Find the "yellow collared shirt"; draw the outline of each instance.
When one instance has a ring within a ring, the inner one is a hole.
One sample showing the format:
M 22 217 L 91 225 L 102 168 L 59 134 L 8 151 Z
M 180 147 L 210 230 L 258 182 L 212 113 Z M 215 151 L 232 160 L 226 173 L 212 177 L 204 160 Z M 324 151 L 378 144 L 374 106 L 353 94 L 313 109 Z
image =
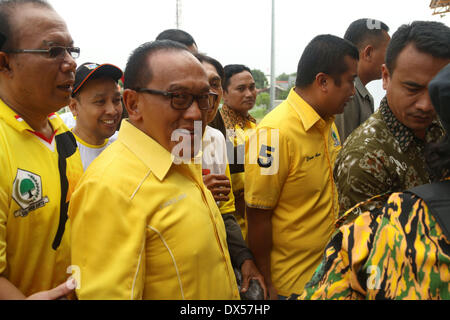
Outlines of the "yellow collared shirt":
M 67 212 L 61 208 L 61 202 L 65 205 L 69 201 L 71 194 L 83 171 L 81 160 L 74 139 L 61 119 L 55 114 L 50 115 L 48 119 L 55 133 L 53 139 L 46 139 L 38 134 L 16 113 L 0 99 L 0 275 L 6 278 L 27 296 L 37 292 L 50 289 L 66 281 L 69 276 L 67 269 L 70 265 L 70 223 L 63 223 L 67 217 Z M 67 155 L 65 162 L 66 169 L 62 174 L 67 177 L 67 196 L 62 200 L 58 145 Z
M 151 138 L 124 120 L 117 141 L 100 154 L 88 168 L 74 193 L 69 210 L 69 216 L 72 221 L 72 264 L 78 266 L 80 271 L 80 288 L 76 291 L 80 299 L 239 299 L 239 294 L 226 243 L 226 234 L 223 220 L 212 195 L 202 183 L 201 164 L 183 164 L 175 165 L 171 154 Z
M 273 210 L 272 221 L 273 247 L 271 253 L 271 266 L 272 280 L 280 295 L 288 296 L 293 293 L 301 293 L 304 285 L 311 277 L 321 258 L 321 254 L 334 229 L 334 222 L 338 213 L 338 205 L 336 188 L 332 176 L 334 162 L 340 147 L 339 139 L 333 122 L 334 117 L 325 121 L 292 89 L 287 99 L 265 117 L 257 127 L 257 133 L 250 138 L 248 158 L 245 167 L 245 202 L 250 207 Z

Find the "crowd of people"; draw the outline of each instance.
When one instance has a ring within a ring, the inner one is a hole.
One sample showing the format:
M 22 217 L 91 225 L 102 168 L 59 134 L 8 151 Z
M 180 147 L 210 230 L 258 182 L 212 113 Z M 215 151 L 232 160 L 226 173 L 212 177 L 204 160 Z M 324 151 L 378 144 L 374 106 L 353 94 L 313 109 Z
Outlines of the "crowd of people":
M 450 27 L 438 22 L 412 21 L 392 33 L 384 22 L 364 18 L 351 22 L 343 38 L 329 34 L 317 35 L 307 44 L 298 63 L 296 81 L 285 100 L 258 122 L 249 114 L 258 93 L 251 70 L 243 64 L 223 65 L 217 60 L 204 54 L 190 34 L 178 29 L 167 29 L 132 51 L 124 70 L 107 62 L 86 62 L 76 67 L 80 52 L 62 19 L 46 0 L 1 0 L 0 11 L 0 299 L 150 299 L 154 300 L 325 299 L 450 299 Z M 377 110 L 366 84 L 381 78 L 386 94 Z M 56 112 L 68 106 L 71 114 L 60 117 Z

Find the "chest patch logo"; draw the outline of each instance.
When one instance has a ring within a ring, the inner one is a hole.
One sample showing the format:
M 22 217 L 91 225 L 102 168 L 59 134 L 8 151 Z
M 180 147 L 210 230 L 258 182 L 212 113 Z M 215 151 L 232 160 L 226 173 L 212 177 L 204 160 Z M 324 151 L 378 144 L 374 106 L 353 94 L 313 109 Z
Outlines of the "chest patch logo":
M 18 169 L 13 185 L 12 197 L 17 203 L 21 209 L 14 212 L 14 217 L 26 217 L 28 213 L 42 207 L 46 205 L 49 201 L 48 197 L 42 197 L 42 184 L 41 177 L 38 175 L 28 171 L 20 169 Z
M 340 143 L 339 139 L 333 129 L 331 132 L 331 135 L 334 143 L 334 147 L 336 147 L 340 145 Z

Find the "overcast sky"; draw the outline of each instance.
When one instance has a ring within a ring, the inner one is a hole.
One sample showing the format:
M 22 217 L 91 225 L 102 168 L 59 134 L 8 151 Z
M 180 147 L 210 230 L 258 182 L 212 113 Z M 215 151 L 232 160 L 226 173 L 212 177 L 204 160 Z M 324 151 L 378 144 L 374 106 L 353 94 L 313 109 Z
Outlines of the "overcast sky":
M 81 64 L 88 61 L 102 63 L 112 63 L 123 69 L 131 51 L 144 42 L 153 40 L 162 30 L 176 27 L 176 0 L 48 0 L 65 20 L 76 44 L 81 48 L 81 55 L 77 62 Z M 417 20 L 435 20 L 450 25 L 450 13 L 443 17 L 432 15 L 433 11 L 429 8 L 430 0 L 275 0 L 276 74 L 296 72 L 298 61 L 307 43 L 316 35 L 328 33 L 342 37 L 351 22 L 362 17 L 382 20 L 389 26 L 391 35 L 402 24 Z M 270 71 L 271 51 L 271 0 L 182 0 L 182 11 L 180 28 L 190 33 L 196 41 L 200 51 L 217 59 L 224 65 L 234 63 L 244 64 L 253 69 L 259 69 L 268 75 Z M 378 102 L 383 95 L 380 81 L 374 81 L 367 86 Z

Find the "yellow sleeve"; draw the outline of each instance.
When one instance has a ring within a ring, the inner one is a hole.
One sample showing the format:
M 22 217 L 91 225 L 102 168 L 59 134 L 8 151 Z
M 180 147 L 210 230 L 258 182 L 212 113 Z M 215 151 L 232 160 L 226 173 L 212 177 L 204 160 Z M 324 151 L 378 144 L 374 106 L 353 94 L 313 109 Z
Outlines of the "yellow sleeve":
M 249 147 L 247 151 L 245 167 L 245 199 L 246 205 L 253 208 L 266 209 L 273 209 L 277 204 L 281 190 L 288 175 L 289 169 L 289 152 L 287 142 L 280 133 L 280 129 L 276 129 L 261 127 L 249 139 Z
M 0 180 L 0 275 L 1 277 L 6 270 L 7 263 L 6 258 L 6 250 L 7 246 L 6 241 L 6 228 L 8 216 L 8 197 L 6 191 L 7 190 L 4 185 L 4 177 L 1 177 Z
M 230 171 L 228 163 L 227 162 L 225 174 L 228 178 L 230 182 L 231 188 L 229 195 L 228 193 L 229 200 L 227 201 L 221 201 L 219 204 L 219 209 L 222 215 L 223 214 L 231 213 L 235 212 L 235 200 L 232 187 Z
M 102 180 L 97 176 L 90 179 L 84 176 L 72 196 L 69 208 L 69 215 L 72 225 L 71 241 L 72 249 L 72 266 L 79 269 L 79 287 L 76 292 L 79 299 L 118 299 L 122 300 L 141 299 L 144 287 L 145 265 L 145 216 L 138 210 L 133 210 L 129 195 L 124 194 L 110 182 Z
M 7 181 L 11 181 L 10 172 L 8 169 L 11 168 L 7 162 L 7 152 L 0 143 L 0 209 L 0 276 L 3 276 L 6 270 L 7 266 L 6 251 L 7 245 L 6 241 L 7 233 L 7 225 L 9 210 L 10 201 L 13 201 L 10 196 L 11 194 L 11 187 Z

